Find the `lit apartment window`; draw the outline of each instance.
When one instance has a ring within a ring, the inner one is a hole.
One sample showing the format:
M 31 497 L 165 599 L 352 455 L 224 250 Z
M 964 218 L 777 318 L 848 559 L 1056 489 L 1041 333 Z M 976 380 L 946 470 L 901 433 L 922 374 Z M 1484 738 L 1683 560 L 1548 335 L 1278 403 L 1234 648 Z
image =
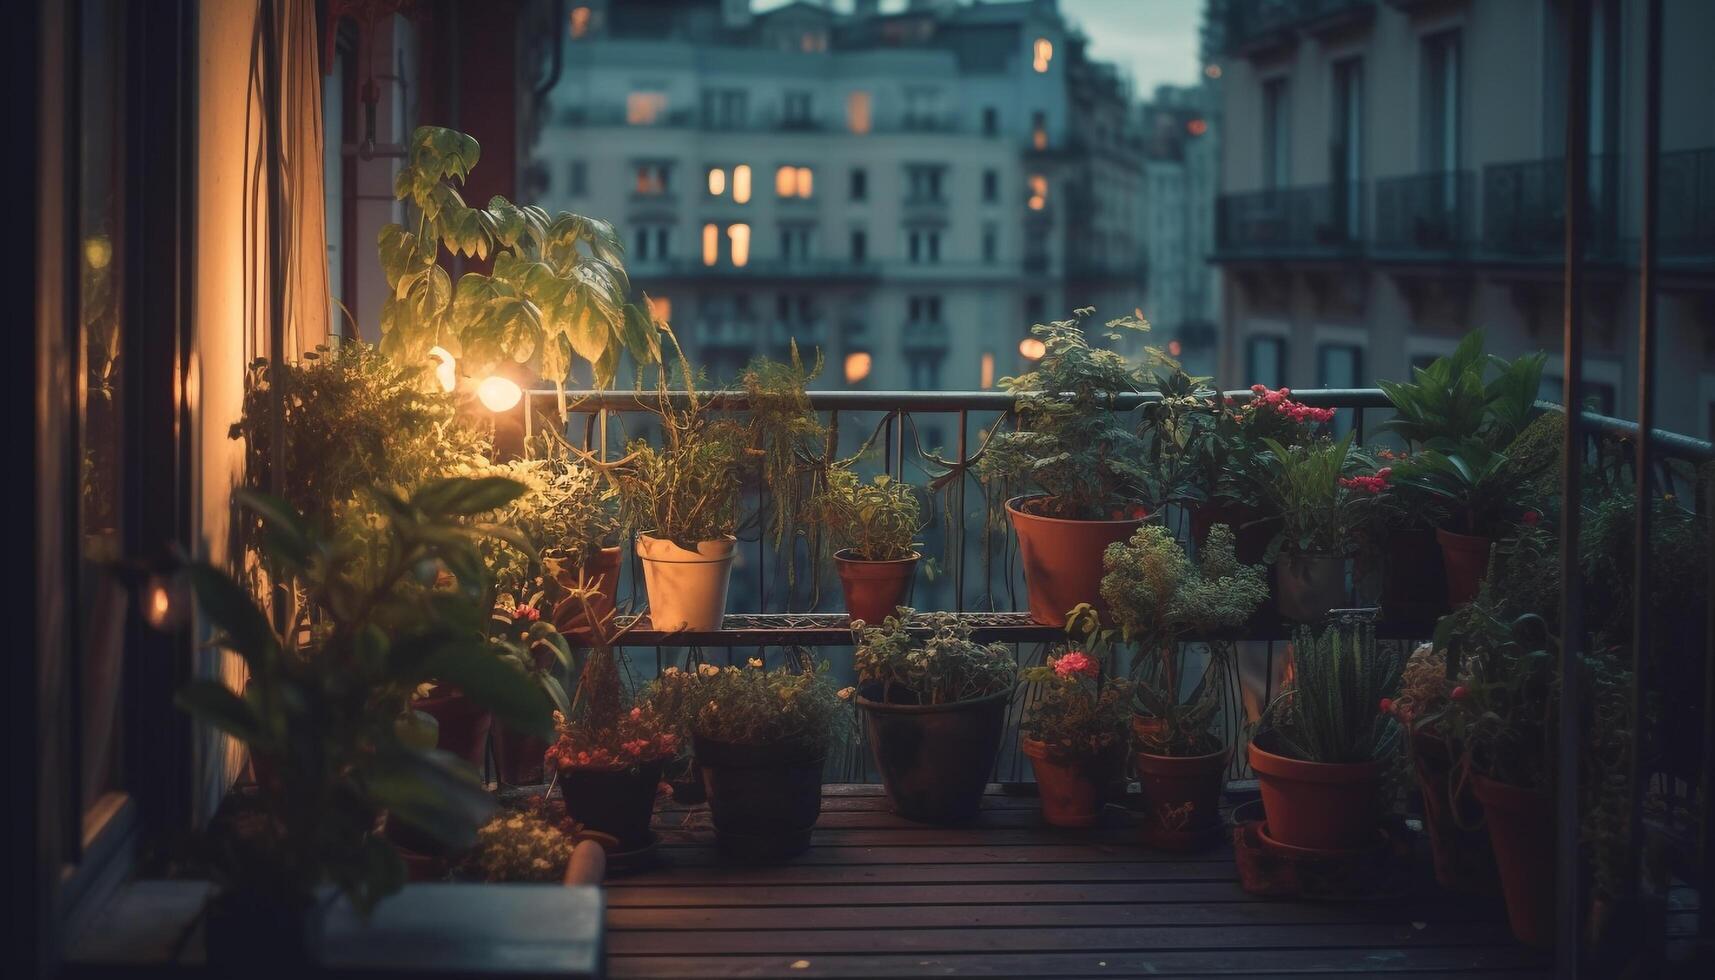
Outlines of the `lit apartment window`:
M 634 193 L 641 196 L 660 196 L 668 193 L 671 188 L 671 164 L 663 161 L 640 161 L 634 164 Z
M 801 166 L 785 165 L 777 168 L 776 179 L 776 192 L 778 197 L 807 199 L 811 197 L 813 192 L 813 176 L 811 168 Z
M 727 175 L 724 168 L 709 168 L 707 172 L 707 181 L 708 195 L 716 197 L 724 196 L 727 188 Z
M 846 102 L 847 129 L 854 134 L 868 134 L 872 128 L 871 109 L 871 95 L 866 91 L 853 91 L 848 94 Z
M 979 386 L 983 389 L 993 389 L 995 381 L 995 355 L 991 352 L 986 352 L 981 355 L 980 364 L 980 373 Z
M 568 195 L 575 197 L 580 197 L 587 193 L 587 166 L 585 161 L 579 160 L 570 161 L 568 172 Z
M 982 198 L 984 202 L 992 203 L 998 200 L 999 192 L 999 174 L 997 170 L 991 168 L 984 171 L 982 179 Z
M 656 124 L 665 111 L 667 100 L 666 93 L 661 91 L 636 91 L 627 95 L 626 116 L 628 125 L 643 126 Z
M 720 230 L 716 224 L 709 223 L 704 225 L 702 232 L 702 257 L 704 266 L 714 266 L 719 261 L 720 249 Z
M 1032 174 L 1027 179 L 1028 194 L 1027 203 L 1030 210 L 1039 211 L 1044 209 L 1048 200 L 1049 187 L 1046 175 Z
M 727 231 L 729 242 L 731 264 L 736 267 L 742 267 L 748 264 L 750 245 L 750 228 L 748 224 L 739 223 L 728 226 Z
M 589 6 L 577 6 L 571 10 L 569 19 L 570 35 L 573 39 L 580 39 L 586 36 L 589 31 L 592 13 Z
M 850 171 L 849 192 L 850 199 L 854 201 L 862 201 L 867 199 L 867 171 L 862 168 L 855 168 Z
M 1038 73 L 1046 73 L 1049 69 L 1053 54 L 1053 44 L 1048 38 L 1037 38 L 1033 46 L 1033 68 Z
M 648 307 L 651 318 L 654 322 L 661 323 L 670 322 L 672 309 L 670 299 L 666 297 L 648 297 Z

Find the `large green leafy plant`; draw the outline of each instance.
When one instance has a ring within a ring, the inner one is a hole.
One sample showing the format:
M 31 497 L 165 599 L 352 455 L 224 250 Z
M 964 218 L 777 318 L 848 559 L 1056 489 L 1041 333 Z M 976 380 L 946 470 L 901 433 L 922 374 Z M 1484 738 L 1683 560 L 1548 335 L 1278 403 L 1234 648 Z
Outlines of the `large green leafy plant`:
M 1348 433 L 1336 441 L 1324 439 L 1292 448 L 1267 438 L 1271 476 L 1267 483 L 1268 496 L 1281 520 L 1281 529 L 1269 546 L 1268 557 L 1272 559 L 1280 554 L 1342 556 L 1352 554 L 1369 534 L 1379 528 L 1392 470 L 1385 467 L 1373 474 L 1365 474 L 1371 463 L 1352 448 L 1353 434 Z
M 487 374 L 503 362 L 520 363 L 545 380 L 562 385 L 575 357 L 591 364 L 596 387 L 611 387 L 625 351 L 640 365 L 659 359 L 659 339 L 648 312 L 627 301 L 630 285 L 623 263 L 623 247 L 609 222 L 568 212 L 552 216 L 538 206 L 515 204 L 498 195 L 478 209 L 468 206 L 457 189 L 478 162 L 480 148 L 473 138 L 449 129 L 425 126 L 415 130 L 394 184 L 395 198 L 410 202 L 414 214 L 408 223 L 384 226 L 377 241 L 389 292 L 381 310 L 382 350 L 402 364 L 422 364 L 436 345 L 455 355 L 471 375 Z M 440 261 L 442 252 L 488 262 L 490 271 L 466 271 L 455 284 Z
M 1001 380 L 1015 398 L 1016 430 L 997 434 L 982 451 L 978 466 L 985 479 L 1010 481 L 1042 494 L 1030 506 L 1043 516 L 1067 519 L 1102 520 L 1128 509 L 1146 490 L 1152 475 L 1144 463 L 1145 443 L 1115 407 L 1118 396 L 1139 392 L 1143 379 L 1121 354 L 1091 345 L 1080 323 L 1095 311 L 1086 308 L 1075 310 L 1072 319 L 1034 325 L 1031 332 L 1042 341 L 1045 352 L 1034 371 Z M 1129 316 L 1107 321 L 1109 339 L 1120 339 L 1122 331 L 1148 331 L 1148 322 Z
M 1412 382 L 1377 381 L 1397 412 L 1394 418 L 1382 423 L 1383 430 L 1397 433 L 1410 444 L 1436 446 L 1476 441 L 1495 451 L 1508 445 L 1530 421 L 1539 390 L 1545 356 L 1539 353 L 1508 360 L 1484 353 L 1485 332 L 1477 329 L 1467 334 L 1454 353 L 1415 370 Z
M 544 735 L 550 730 L 549 704 L 525 675 L 493 654 L 480 601 L 486 590 L 478 542 L 507 529 L 471 524 L 469 517 L 503 506 L 523 490 L 511 480 L 444 479 L 428 483 L 408 497 L 374 490 L 382 532 L 369 542 L 328 535 L 279 499 L 240 492 L 240 501 L 261 520 L 267 571 L 300 581 L 310 602 L 279 632 L 245 586 L 206 563 L 188 569 L 200 606 L 220 632 L 216 643 L 244 659 L 251 681 L 241 696 L 214 679 L 192 681 L 177 696 L 182 708 L 247 745 L 261 775 L 259 793 L 267 818 L 252 833 L 224 840 L 214 854 L 213 869 L 228 898 L 256 906 L 307 911 L 319 886 L 332 883 L 363 912 L 403 885 L 406 872 L 396 850 L 375 832 L 383 812 L 451 848 L 469 847 L 494 806 L 471 767 L 445 752 L 417 747 L 403 736 L 410 694 L 430 678 L 452 683 L 519 732 Z M 442 568 L 454 572 L 454 587 L 436 586 Z

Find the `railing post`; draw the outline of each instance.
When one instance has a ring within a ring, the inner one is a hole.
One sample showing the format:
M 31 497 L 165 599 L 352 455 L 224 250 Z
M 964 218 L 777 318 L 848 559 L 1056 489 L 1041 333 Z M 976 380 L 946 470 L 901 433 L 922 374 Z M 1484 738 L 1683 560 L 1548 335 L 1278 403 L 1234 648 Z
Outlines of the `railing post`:
M 1583 369 L 1584 256 L 1589 198 L 1587 178 L 1591 28 L 1590 0 L 1573 0 L 1568 11 L 1567 117 L 1564 180 L 1564 218 L 1563 403 L 1567 406 L 1562 475 L 1563 526 L 1560 553 L 1562 597 L 1559 667 L 1561 684 L 1556 763 L 1556 973 L 1563 978 L 1577 978 L 1580 964 L 1579 792 L 1582 693 L 1579 682 L 1583 640 L 1582 579 L 1579 554 L 1584 427 L 1580 410 Z

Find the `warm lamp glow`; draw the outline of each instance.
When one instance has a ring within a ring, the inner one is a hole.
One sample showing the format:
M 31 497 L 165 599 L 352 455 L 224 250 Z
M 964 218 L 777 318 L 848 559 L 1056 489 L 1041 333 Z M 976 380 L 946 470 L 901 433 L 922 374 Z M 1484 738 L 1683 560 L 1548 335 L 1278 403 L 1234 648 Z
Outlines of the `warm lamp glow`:
M 659 323 L 666 323 L 671 321 L 671 300 L 667 297 L 648 297 L 647 302 L 652 321 Z
M 727 228 L 730 245 L 730 255 L 732 264 L 736 267 L 747 266 L 750 246 L 750 226 L 746 224 L 734 224 Z
M 848 384 L 854 384 L 863 380 L 870 374 L 872 367 L 872 355 L 867 352 L 860 351 L 848 354 L 845 359 L 844 366 L 844 375 Z
M 482 381 L 478 386 L 476 392 L 481 403 L 492 412 L 499 413 L 507 412 L 518 405 L 523 396 L 523 390 L 514 380 L 498 375 L 492 375 Z
M 740 204 L 747 203 L 751 196 L 751 169 L 749 165 L 739 165 L 733 168 L 732 183 L 732 194 L 734 202 Z
M 808 198 L 812 196 L 813 190 L 813 174 L 811 168 L 801 167 L 796 170 L 796 186 L 797 196 L 801 198 Z
M 719 230 L 717 225 L 710 223 L 704 226 L 702 237 L 702 255 L 704 266 L 712 266 L 717 263 L 719 256 Z
M 1030 175 L 1028 179 L 1029 196 L 1027 203 L 1030 210 L 1039 211 L 1044 209 L 1048 193 L 1048 185 L 1047 178 L 1043 175 Z
M 1179 358 L 1183 352 L 1183 343 L 1176 338 L 1169 341 L 1167 345 L 1167 351 L 1170 357 Z
M 990 389 L 994 387 L 995 361 L 994 354 L 985 352 L 981 355 L 980 366 L 980 389 Z
M 1019 352 L 1025 359 L 1033 361 L 1040 360 L 1047 352 L 1043 341 L 1034 337 L 1029 337 L 1022 340 L 1019 345 Z
M 1200 118 L 1189 120 L 1186 127 L 1188 133 L 1193 136 L 1200 136 L 1205 134 L 1208 129 L 1208 125 L 1206 121 Z
M 1204 74 L 1211 79 L 1219 79 L 1222 75 L 1222 67 L 1218 64 L 1212 63 L 1204 68 Z
M 720 196 L 724 194 L 726 189 L 726 171 L 721 168 L 711 168 L 708 172 L 708 193 L 712 196 Z
M 1038 73 L 1046 73 L 1049 69 L 1053 54 L 1053 46 L 1051 41 L 1046 38 L 1038 38 L 1035 42 L 1033 48 L 1033 68 Z
M 847 98 L 847 122 L 849 132 L 860 135 L 869 133 L 872 125 L 871 116 L 871 97 L 867 91 L 852 91 Z
M 457 386 L 456 363 L 455 358 L 444 347 L 436 346 L 430 349 L 428 356 L 433 363 L 436 380 L 444 392 L 453 392 Z

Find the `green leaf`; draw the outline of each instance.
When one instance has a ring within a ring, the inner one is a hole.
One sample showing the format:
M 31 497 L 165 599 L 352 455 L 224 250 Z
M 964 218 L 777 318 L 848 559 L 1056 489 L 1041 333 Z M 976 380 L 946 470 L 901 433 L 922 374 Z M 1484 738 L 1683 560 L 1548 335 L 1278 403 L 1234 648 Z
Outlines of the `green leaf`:
M 261 672 L 272 662 L 278 651 L 277 640 L 267 617 L 245 589 L 222 572 L 205 563 L 194 563 L 188 567 L 189 578 L 200 606 L 207 615 L 225 634 L 225 645 L 244 660 L 253 672 Z
M 260 726 L 249 704 L 219 681 L 211 679 L 198 679 L 188 683 L 175 694 L 174 701 L 181 710 L 248 745 L 259 742 Z
M 447 847 L 460 851 L 474 845 L 476 829 L 492 815 L 497 804 L 482 788 L 472 767 L 446 751 L 419 752 L 396 747 L 376 755 L 362 773 L 362 780 L 370 795 L 395 818 L 426 834 Z
M 526 490 L 523 484 L 509 478 L 493 476 L 479 478 L 451 477 L 428 481 L 412 495 L 410 505 L 428 514 L 438 516 L 470 516 L 493 511 L 519 498 Z
M 456 686 L 469 698 L 492 711 L 497 719 L 510 728 L 520 732 L 545 738 L 550 736 L 553 728 L 549 702 L 528 676 L 503 662 L 493 650 L 449 647 L 440 652 L 426 664 L 426 668 L 436 680 Z

